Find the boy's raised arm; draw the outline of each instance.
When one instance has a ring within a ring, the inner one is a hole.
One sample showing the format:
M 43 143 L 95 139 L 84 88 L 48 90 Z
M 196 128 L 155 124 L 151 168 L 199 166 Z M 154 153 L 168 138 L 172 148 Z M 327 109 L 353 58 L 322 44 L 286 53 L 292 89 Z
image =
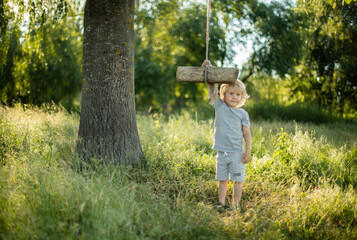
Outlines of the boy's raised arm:
M 207 83 L 206 85 L 208 89 L 208 97 L 210 100 L 210 104 L 213 104 L 218 97 L 219 97 L 218 92 L 218 88 L 217 84 L 215 84 Z
M 210 100 L 210 104 L 212 104 L 213 106 L 214 101 L 219 97 L 218 92 L 218 84 L 206 83 L 206 85 L 208 89 L 208 97 Z M 210 66 L 210 62 L 207 62 L 207 60 L 204 60 L 203 65 L 202 63 L 201 67 L 205 67 L 208 63 Z

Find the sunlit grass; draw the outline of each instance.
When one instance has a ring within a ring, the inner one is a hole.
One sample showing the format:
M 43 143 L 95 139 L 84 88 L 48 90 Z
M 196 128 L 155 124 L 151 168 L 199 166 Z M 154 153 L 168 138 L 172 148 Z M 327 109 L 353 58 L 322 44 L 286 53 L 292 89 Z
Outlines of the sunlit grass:
M 203 121 L 192 117 L 187 113 L 165 117 L 161 115 L 138 116 L 138 125 L 142 146 L 148 161 L 146 169 L 139 169 L 128 166 L 119 166 L 96 164 L 101 159 L 93 159 L 91 164 L 81 164 L 75 154 L 75 141 L 78 130 L 79 116 L 52 106 L 40 108 L 18 106 L 14 108 L 0 107 L 0 239 L 218 239 L 355 239 L 357 235 L 357 198 L 355 189 L 357 185 L 357 133 L 355 125 L 327 125 L 297 124 L 293 122 L 267 121 L 252 121 L 253 151 L 253 160 L 248 166 L 241 213 L 233 216 L 221 215 L 211 209 L 217 200 L 217 184 L 214 179 L 216 153 L 212 150 L 213 120 Z M 228 193 L 232 194 L 231 184 Z

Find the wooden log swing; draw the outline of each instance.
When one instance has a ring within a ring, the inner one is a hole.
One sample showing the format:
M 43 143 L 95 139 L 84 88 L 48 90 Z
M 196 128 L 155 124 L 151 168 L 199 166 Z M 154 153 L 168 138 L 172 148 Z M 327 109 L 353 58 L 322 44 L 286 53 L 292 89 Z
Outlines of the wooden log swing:
M 239 72 L 238 68 L 221 68 L 213 67 L 208 59 L 209 34 L 210 8 L 210 0 L 207 0 L 207 10 L 206 33 L 206 53 L 205 66 L 201 67 L 183 66 L 178 66 L 176 73 L 176 81 L 181 82 L 186 82 L 207 83 L 234 83 L 237 79 Z
M 181 82 L 185 82 L 208 83 L 232 83 L 236 81 L 238 76 L 239 72 L 237 68 L 221 68 L 209 66 L 207 67 L 202 67 L 186 66 L 188 67 L 178 66 L 176 73 L 176 81 Z

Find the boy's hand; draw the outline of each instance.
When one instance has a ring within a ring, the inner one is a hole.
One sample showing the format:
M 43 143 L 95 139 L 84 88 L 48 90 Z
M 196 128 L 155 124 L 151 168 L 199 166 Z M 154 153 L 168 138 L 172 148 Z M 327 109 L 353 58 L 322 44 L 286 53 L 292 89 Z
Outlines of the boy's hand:
M 210 61 L 208 60 L 204 60 L 204 61 L 201 66 L 201 67 L 212 66 Z M 215 84 L 211 83 L 208 83 L 207 81 L 206 85 L 209 89 L 211 87 Z
M 204 61 L 201 66 L 201 67 L 205 67 L 207 65 L 208 66 L 212 66 L 210 61 L 208 60 L 204 60 Z
M 250 162 L 251 160 L 251 152 L 246 151 L 243 155 L 243 163 L 245 163 L 245 164 Z

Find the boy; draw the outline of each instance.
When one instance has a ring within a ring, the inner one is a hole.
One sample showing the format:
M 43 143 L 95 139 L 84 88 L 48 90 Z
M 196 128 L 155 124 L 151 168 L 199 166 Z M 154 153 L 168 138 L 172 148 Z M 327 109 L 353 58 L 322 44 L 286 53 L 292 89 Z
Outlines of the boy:
M 228 208 L 225 201 L 229 179 L 233 182 L 233 199 L 230 210 L 239 210 L 239 204 L 242 194 L 243 184 L 245 173 L 245 164 L 251 161 L 251 140 L 249 116 L 247 112 L 241 108 L 249 97 L 244 84 L 241 80 L 237 80 L 234 84 L 222 84 L 220 91 L 220 96 L 218 95 L 217 84 L 207 84 L 209 92 L 210 103 L 215 109 L 215 119 L 214 140 L 213 149 L 217 150 L 216 174 L 216 178 L 219 182 L 218 196 L 219 200 L 217 207 L 221 213 Z M 247 147 L 243 154 L 243 138 Z

